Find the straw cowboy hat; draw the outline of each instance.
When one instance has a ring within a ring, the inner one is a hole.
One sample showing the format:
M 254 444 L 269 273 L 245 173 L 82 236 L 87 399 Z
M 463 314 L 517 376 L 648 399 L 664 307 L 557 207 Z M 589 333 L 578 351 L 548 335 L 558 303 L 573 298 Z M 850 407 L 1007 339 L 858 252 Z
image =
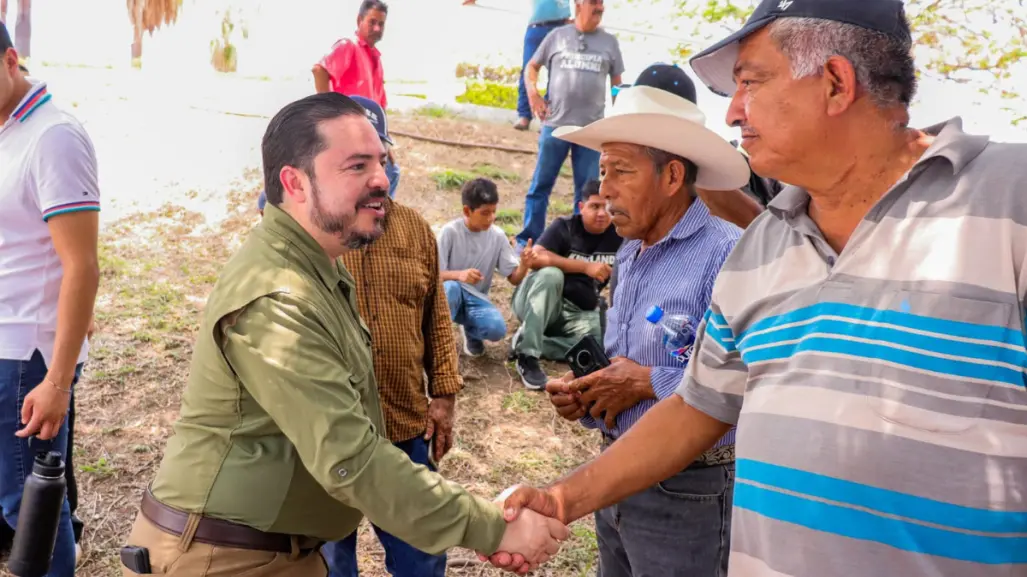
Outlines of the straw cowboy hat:
M 677 155 L 692 161 L 699 167 L 696 187 L 712 190 L 734 190 L 748 183 L 750 172 L 744 157 L 724 139 L 705 127 L 705 115 L 692 102 L 669 92 L 649 86 L 632 86 L 621 91 L 606 117 L 583 127 L 568 126 L 558 128 L 552 133 L 557 138 L 595 150 L 600 150 L 602 145 L 608 143 L 625 143 L 646 146 Z

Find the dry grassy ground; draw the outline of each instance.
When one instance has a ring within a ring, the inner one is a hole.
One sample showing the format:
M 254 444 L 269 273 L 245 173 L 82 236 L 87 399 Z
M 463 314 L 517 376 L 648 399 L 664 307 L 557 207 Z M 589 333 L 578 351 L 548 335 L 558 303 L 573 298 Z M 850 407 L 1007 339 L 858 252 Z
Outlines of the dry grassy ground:
M 102 286 L 97 308 L 98 336 L 79 391 L 75 455 L 82 498 L 78 514 L 87 523 L 80 575 L 103 577 L 119 575 L 117 552 L 130 527 L 141 490 L 152 477 L 177 414 L 180 395 L 187 376 L 193 338 L 203 305 L 222 265 L 257 221 L 255 200 L 260 188 L 260 176 L 253 166 L 226 195 L 228 218 L 214 225 L 205 224 L 204 216 L 171 201 L 156 211 L 127 216 L 104 228 L 101 251 Z M 597 444 L 595 436 L 557 418 L 542 394 L 526 392 L 506 361 L 506 343 L 489 347 L 486 358 L 461 361 L 467 388 L 458 399 L 457 446 L 441 465 L 442 473 L 482 496 L 492 496 L 515 482 L 544 483 L 595 455 Z M 441 146 L 398 137 L 398 158 L 403 170 L 398 199 L 420 210 L 433 224 L 440 225 L 459 214 L 459 191 L 439 186 L 456 183 L 470 173 L 490 175 L 499 182 L 502 198 L 501 224 L 515 229 L 534 165 L 534 156 Z M 462 121 L 431 112 L 392 118 L 392 128 L 438 137 L 534 148 L 537 133 L 517 133 L 508 127 Z M 574 538 L 560 555 L 537 575 L 573 576 L 594 574 L 596 543 L 590 520 L 574 525 Z M 385 576 L 383 553 L 366 525 L 362 530 L 361 569 L 368 576 Z M 558 185 L 551 214 L 570 211 L 571 183 L 565 175 Z M 499 573 L 474 563 L 450 568 L 449 575 L 491 575 Z M 509 316 L 510 285 L 497 278 L 494 295 Z M 471 552 L 453 550 L 450 559 L 473 559 Z

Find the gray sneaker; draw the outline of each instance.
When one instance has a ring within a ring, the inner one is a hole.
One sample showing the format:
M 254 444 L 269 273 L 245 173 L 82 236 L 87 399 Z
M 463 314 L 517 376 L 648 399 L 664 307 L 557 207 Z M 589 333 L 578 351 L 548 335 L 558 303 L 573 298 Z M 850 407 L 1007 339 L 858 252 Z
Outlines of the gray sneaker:
M 518 354 L 516 364 L 517 370 L 525 387 L 531 390 L 543 390 L 549 378 L 542 369 L 538 358 Z
M 479 340 L 470 338 L 467 336 L 466 329 L 461 325 L 461 332 L 462 336 L 464 353 L 468 356 L 473 357 L 481 357 L 485 352 L 484 342 Z

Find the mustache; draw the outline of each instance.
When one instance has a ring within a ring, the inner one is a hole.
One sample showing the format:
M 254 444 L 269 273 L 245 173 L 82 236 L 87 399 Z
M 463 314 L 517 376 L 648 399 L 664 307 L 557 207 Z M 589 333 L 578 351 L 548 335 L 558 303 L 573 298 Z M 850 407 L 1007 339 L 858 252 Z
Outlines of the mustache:
M 387 198 L 388 189 L 381 188 L 377 188 L 369 191 L 358 200 L 356 204 L 358 205 L 381 200 Z

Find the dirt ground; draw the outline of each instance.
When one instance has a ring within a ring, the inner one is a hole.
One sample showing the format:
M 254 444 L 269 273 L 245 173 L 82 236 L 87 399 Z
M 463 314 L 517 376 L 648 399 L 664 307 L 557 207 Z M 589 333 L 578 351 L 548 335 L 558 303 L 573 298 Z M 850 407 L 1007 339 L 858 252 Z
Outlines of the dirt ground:
M 87 523 L 79 575 L 102 577 L 120 575 L 117 555 L 133 519 L 140 493 L 153 475 L 178 412 L 180 394 L 186 381 L 193 339 L 204 303 L 221 267 L 258 219 L 254 203 L 261 186 L 258 167 L 240 168 L 237 184 L 223 194 L 225 216 L 212 222 L 209 215 L 187 207 L 195 192 L 165 203 L 155 210 L 126 214 L 104 225 L 101 242 L 102 285 L 96 315 L 99 331 L 94 340 L 93 352 L 78 390 L 75 457 L 81 497 L 78 515 Z M 542 394 L 525 391 L 506 357 L 506 344 L 489 346 L 486 358 L 460 361 L 467 387 L 457 400 L 456 448 L 441 464 L 441 473 L 479 495 L 491 497 L 516 482 L 545 483 L 563 474 L 594 455 L 598 444 L 594 434 L 558 419 Z M 459 190 L 439 186 L 455 183 L 469 174 L 489 175 L 498 181 L 501 194 L 501 223 L 511 230 L 519 223 L 523 200 L 534 165 L 534 156 L 470 148 L 455 148 L 397 136 L 397 156 L 403 172 L 397 199 L 420 210 L 436 226 L 460 214 Z M 391 129 L 437 137 L 534 149 L 537 132 L 519 133 L 506 126 L 457 120 L 440 109 L 391 117 Z M 596 543 L 590 519 L 573 525 L 574 536 L 557 558 L 535 574 L 578 577 L 594 574 Z M 366 525 L 361 530 L 360 569 L 367 576 L 385 576 L 383 553 Z M 470 551 L 452 550 L 450 576 L 500 574 L 477 563 Z M 558 185 L 550 215 L 569 212 L 572 186 L 565 174 Z M 512 290 L 505 281 L 496 280 L 496 298 L 515 327 L 507 305 Z M 566 369 L 549 365 L 551 374 Z

